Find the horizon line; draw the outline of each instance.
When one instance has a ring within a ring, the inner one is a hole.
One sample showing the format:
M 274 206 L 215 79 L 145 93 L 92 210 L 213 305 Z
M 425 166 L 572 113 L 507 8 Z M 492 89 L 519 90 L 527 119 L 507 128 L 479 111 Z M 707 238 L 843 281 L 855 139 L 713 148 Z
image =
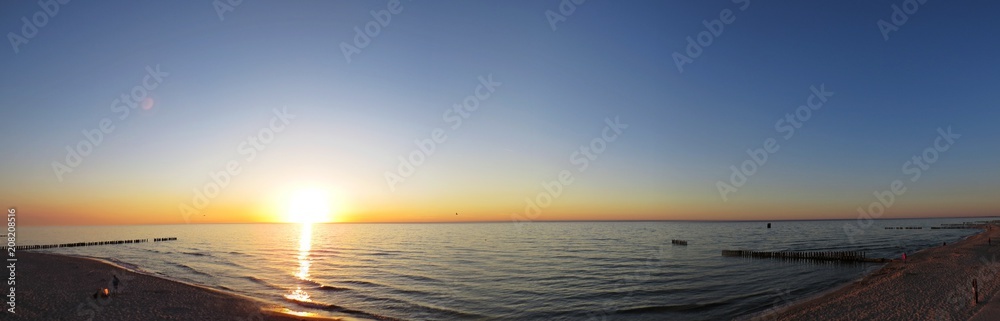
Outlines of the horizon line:
M 399 221 L 377 222 L 317 222 L 308 224 L 467 224 L 486 223 L 490 224 L 507 223 L 597 223 L 604 222 L 608 223 L 617 222 L 680 222 L 703 223 L 784 222 L 836 221 L 842 221 L 859 220 L 859 218 L 828 218 L 826 219 L 776 219 L 772 220 L 760 219 L 736 220 L 686 220 L 682 219 L 660 220 L 535 220 L 515 221 L 511 220 L 495 221 Z M 235 224 L 305 224 L 297 222 L 215 222 L 211 223 L 159 223 L 137 224 L 105 224 L 53 225 L 40 225 L 26 224 L 19 227 L 73 227 L 90 226 L 94 227 L 103 226 L 140 226 L 163 225 L 212 225 Z M 873 221 L 904 220 L 925 219 L 1000 218 L 1000 214 L 994 215 L 968 216 L 915 217 L 889 218 L 872 218 Z

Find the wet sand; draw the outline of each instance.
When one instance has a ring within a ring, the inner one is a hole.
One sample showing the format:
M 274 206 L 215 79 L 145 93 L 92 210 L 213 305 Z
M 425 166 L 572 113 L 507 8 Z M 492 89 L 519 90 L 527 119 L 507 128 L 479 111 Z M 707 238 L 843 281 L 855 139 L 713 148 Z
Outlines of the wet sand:
M 249 321 L 266 320 L 316 320 L 316 318 L 302 317 L 275 312 L 277 307 L 272 307 L 249 298 L 133 272 L 98 260 L 41 253 L 18 252 L 16 284 L 16 318 L 5 311 L 0 319 L 9 320 L 245 320 Z M 95 292 L 102 288 L 114 290 L 113 277 L 119 278 L 118 288 L 119 292 L 108 297 L 94 297 Z
M 908 256 L 906 262 L 896 259 L 858 281 L 826 294 L 795 304 L 772 314 L 757 316 L 755 320 L 981 320 L 1000 320 L 1000 263 L 1000 227 L 990 226 L 988 230 L 956 243 L 930 248 Z M 972 283 L 975 278 L 979 289 L 978 304 L 974 300 Z M 994 245 L 988 245 L 990 237 Z

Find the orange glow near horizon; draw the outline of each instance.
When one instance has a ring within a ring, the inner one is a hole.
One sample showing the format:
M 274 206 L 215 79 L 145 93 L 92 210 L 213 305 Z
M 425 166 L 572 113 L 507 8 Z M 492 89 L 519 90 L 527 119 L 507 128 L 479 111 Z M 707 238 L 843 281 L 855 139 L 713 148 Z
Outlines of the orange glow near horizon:
M 803 194 L 790 198 L 788 194 L 772 193 L 749 194 L 726 203 L 718 200 L 716 196 L 684 191 L 665 195 L 644 192 L 620 193 L 579 185 L 536 211 L 527 204 L 526 197 L 539 192 L 532 186 L 528 188 L 472 187 L 455 191 L 407 189 L 391 193 L 379 190 L 380 186 L 360 184 L 344 184 L 340 186 L 309 181 L 291 181 L 267 184 L 265 180 L 256 181 L 250 175 L 241 177 L 241 185 L 233 185 L 211 201 L 187 222 L 177 209 L 178 203 L 191 201 L 191 191 L 172 191 L 153 185 L 145 185 L 132 188 L 109 186 L 107 190 L 57 185 L 59 191 L 68 191 L 59 197 L 46 198 L 24 189 L 5 195 L 20 201 L 9 205 L 18 208 L 18 224 L 26 226 L 80 225 L 200 224 L 231 223 L 285 223 L 306 222 L 317 223 L 462 222 L 660 220 L 695 220 L 699 221 L 857 219 L 857 208 L 876 200 L 869 192 L 853 191 L 820 195 Z M 990 196 L 992 189 L 947 191 L 929 190 L 908 192 L 880 218 L 960 217 L 993 216 L 1000 214 Z M 345 183 L 351 180 L 338 179 Z

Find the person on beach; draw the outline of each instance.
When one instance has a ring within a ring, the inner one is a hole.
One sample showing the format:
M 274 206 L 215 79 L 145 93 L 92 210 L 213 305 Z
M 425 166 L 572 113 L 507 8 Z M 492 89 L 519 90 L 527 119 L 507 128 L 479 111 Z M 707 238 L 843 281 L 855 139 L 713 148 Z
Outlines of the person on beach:
M 905 251 L 902 255 L 902 260 L 905 264 L 906 260 L 906 255 Z

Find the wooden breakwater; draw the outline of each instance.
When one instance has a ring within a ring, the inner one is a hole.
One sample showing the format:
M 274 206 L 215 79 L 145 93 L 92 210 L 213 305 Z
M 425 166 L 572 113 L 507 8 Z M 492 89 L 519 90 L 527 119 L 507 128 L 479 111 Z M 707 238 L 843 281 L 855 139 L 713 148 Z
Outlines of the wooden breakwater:
M 930 229 L 982 229 L 985 227 L 981 226 L 943 226 L 939 227 L 930 227 Z
M 867 253 L 863 251 L 819 251 L 815 252 L 809 251 L 779 251 L 775 252 L 765 251 L 735 250 L 722 250 L 722 256 L 761 258 L 774 258 L 798 260 L 812 260 L 831 261 L 854 262 L 887 262 L 889 259 L 867 257 Z
M 677 245 L 688 245 L 688 241 L 684 240 L 671 240 L 672 244 Z
M 92 246 L 107 245 L 126 244 L 145 243 L 150 241 L 155 242 L 172 241 L 178 239 L 175 237 L 163 237 L 165 238 L 142 239 L 124 240 L 89 242 L 66 243 L 62 244 L 34 245 L 24 245 L 14 246 L 15 250 L 29 250 L 38 249 L 61 248 L 75 247 Z M 3 245 L 0 249 L 5 251 L 9 248 Z
M 930 229 L 984 229 L 988 226 L 984 224 L 962 223 L 964 224 L 941 224 L 941 226 L 935 227 L 930 227 Z

